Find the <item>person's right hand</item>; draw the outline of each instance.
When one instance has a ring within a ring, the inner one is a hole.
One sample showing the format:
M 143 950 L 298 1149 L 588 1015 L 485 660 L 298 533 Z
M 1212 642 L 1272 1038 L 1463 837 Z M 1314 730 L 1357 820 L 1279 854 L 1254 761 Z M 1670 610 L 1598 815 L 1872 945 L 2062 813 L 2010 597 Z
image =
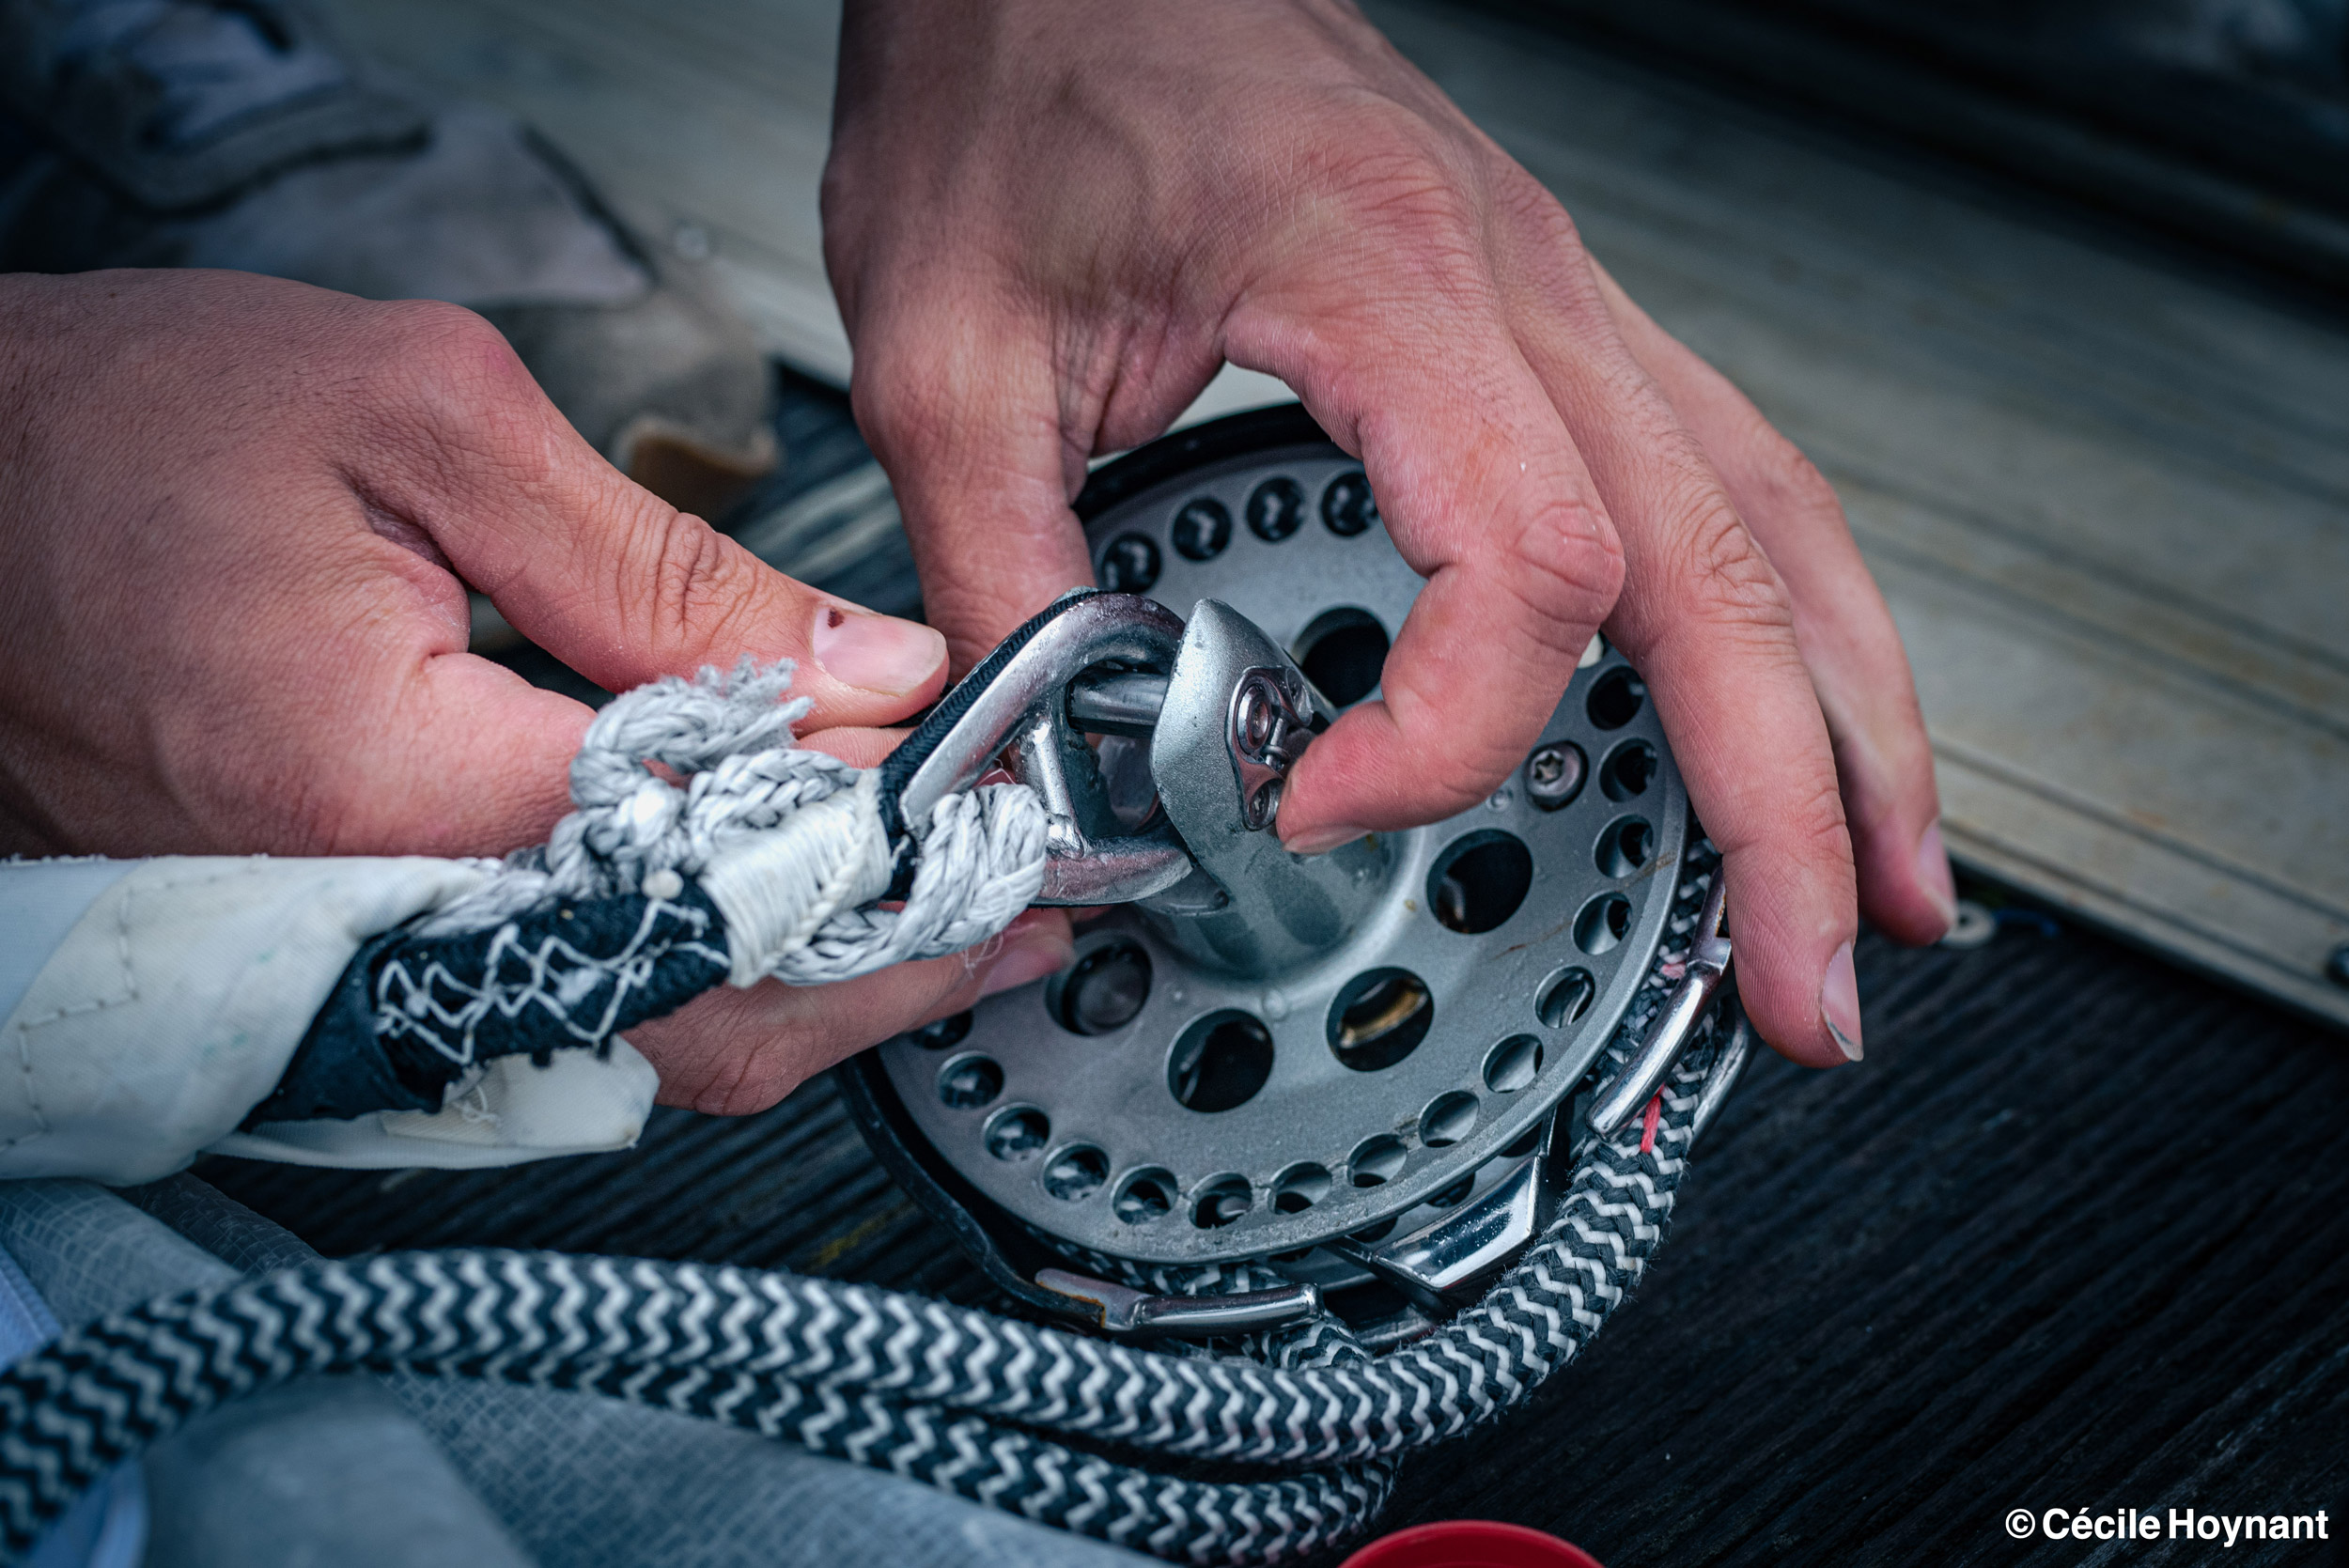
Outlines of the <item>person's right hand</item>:
M 588 677 L 613 691 L 749 655 L 797 660 L 794 692 L 815 699 L 812 743 L 866 764 L 886 745 L 869 727 L 899 721 L 935 696 L 947 674 L 939 634 L 812 592 L 625 478 L 567 425 L 494 328 L 452 305 L 373 303 L 243 273 L 179 272 L 0 277 L 0 853 L 495 855 L 541 840 L 568 808 L 567 772 L 591 712 L 468 652 L 467 584 L 487 593 L 514 626 Z M 969 961 L 951 956 L 810 991 L 723 989 L 630 1036 L 662 1072 L 663 1098 L 713 1110 L 754 1110 L 851 1050 L 1066 961 L 1066 922 L 1036 914 Z
M 1092 568 L 1071 503 L 1092 458 L 1159 435 L 1226 361 L 1280 377 L 1367 474 L 1393 544 L 1428 582 L 1394 637 L 1379 699 L 1357 704 L 1307 751 L 1283 791 L 1277 831 L 1301 854 L 1464 811 L 1522 765 L 1599 627 L 1644 676 L 1703 825 L 1723 851 L 1740 996 L 1763 1035 L 1795 1060 L 1826 1066 L 1859 1054 L 1860 1024 L 1852 947 L 1861 911 L 1902 940 L 1934 940 L 1955 916 L 1928 744 L 1898 635 L 1825 481 L 1729 382 L 1657 328 L 1595 265 L 1563 207 L 1343 0 L 857 0 L 846 11 L 833 148 L 824 188 L 826 256 L 854 349 L 856 411 L 902 503 L 932 615 L 968 661 Z

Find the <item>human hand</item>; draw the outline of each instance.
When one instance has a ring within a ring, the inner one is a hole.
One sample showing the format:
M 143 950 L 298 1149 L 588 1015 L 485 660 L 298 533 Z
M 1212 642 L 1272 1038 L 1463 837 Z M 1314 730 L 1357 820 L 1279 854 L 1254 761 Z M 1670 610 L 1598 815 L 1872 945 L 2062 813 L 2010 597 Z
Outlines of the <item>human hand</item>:
M 1955 914 L 1928 750 L 1899 639 L 1823 479 L 1732 387 L 1643 317 L 1589 258 L 1565 210 L 1348 7 L 1321 0 L 1209 0 L 1175 8 L 1087 0 L 861 0 L 848 8 L 825 209 L 826 256 L 855 350 L 855 407 L 903 506 L 933 616 L 964 663 L 1055 595 L 1092 577 L 1071 503 L 1092 457 L 1160 433 L 1226 360 L 1283 378 L 1338 443 L 1362 458 L 1395 545 L 1428 582 L 1389 653 L 1381 700 L 1352 708 L 1303 757 L 1283 794 L 1278 831 L 1299 852 L 1445 816 L 1482 799 L 1524 760 L 1598 627 L 1641 667 L 1707 831 L 1723 850 L 1742 1000 L 1763 1034 L 1796 1061 L 1827 1065 L 1858 1054 L 1861 1027 L 1850 951 L 1859 912 L 1909 942 L 1939 937 Z
M 0 277 L 0 853 L 498 854 L 542 839 L 568 808 L 567 768 L 592 714 L 469 652 L 466 583 L 486 591 L 511 623 L 591 679 L 614 690 L 743 656 L 795 658 L 823 748 L 865 763 L 886 749 L 885 725 L 928 702 L 945 680 L 943 642 L 926 627 L 867 613 L 801 586 L 624 478 L 568 427 L 493 328 L 451 305 L 369 303 L 276 279 L 194 272 Z M 714 1110 L 752 1110 L 852 1049 L 1066 959 L 1066 924 L 1046 918 L 1019 926 L 985 963 L 949 956 L 813 992 L 721 990 L 633 1037 L 662 1070 L 664 1097 Z

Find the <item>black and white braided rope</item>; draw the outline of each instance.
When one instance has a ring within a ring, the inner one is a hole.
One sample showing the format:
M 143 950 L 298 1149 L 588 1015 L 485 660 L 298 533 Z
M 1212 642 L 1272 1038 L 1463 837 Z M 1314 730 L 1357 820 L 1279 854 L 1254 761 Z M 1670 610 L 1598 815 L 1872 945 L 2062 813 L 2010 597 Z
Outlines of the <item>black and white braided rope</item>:
M 1420 1342 L 1371 1361 L 1343 1334 L 1299 1336 L 1273 1363 L 1162 1355 L 871 1287 L 731 1267 L 488 1250 L 404 1253 L 314 1264 L 234 1285 L 159 1300 L 72 1331 L 0 1376 L 0 1545 L 16 1560 L 85 1488 L 125 1457 L 223 1401 L 308 1373 L 398 1369 L 580 1389 L 732 1423 L 821 1452 L 920 1479 L 973 1500 L 1175 1561 L 1252 1563 L 1291 1561 L 1362 1530 L 1384 1500 L 1396 1454 L 1464 1434 L 1520 1404 L 1588 1343 L 1635 1283 L 1660 1239 L 1686 1167 L 1696 1109 L 1719 1048 L 1708 1045 L 1682 1064 L 1662 1094 L 1653 1134 L 1638 1124 L 1584 1157 L 1555 1222 L 1483 1299 Z M 1236 1480 L 1200 1479 L 1081 1451 L 1064 1441 L 1112 1445 L 1120 1454 L 1257 1469 Z

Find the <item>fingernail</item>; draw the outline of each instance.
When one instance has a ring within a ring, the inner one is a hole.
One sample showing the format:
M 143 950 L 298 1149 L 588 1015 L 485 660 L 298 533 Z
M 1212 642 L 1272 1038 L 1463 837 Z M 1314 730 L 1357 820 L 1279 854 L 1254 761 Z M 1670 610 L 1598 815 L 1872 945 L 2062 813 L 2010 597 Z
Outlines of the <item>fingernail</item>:
M 1283 847 L 1291 853 L 1302 855 L 1316 855 L 1326 853 L 1368 835 L 1369 829 L 1339 825 L 1306 832 L 1284 842 Z
M 1852 943 L 1848 941 L 1838 948 L 1827 970 L 1821 995 L 1821 1016 L 1826 1027 L 1847 1059 L 1858 1063 L 1863 1055 L 1862 1030 Z
M 1952 874 L 1937 819 L 1921 836 L 1917 853 L 1920 882 L 1943 921 L 1943 935 L 1955 926 L 1957 915 L 1956 896 Z
M 934 629 L 913 622 L 832 604 L 817 607 L 810 644 L 817 664 L 832 678 L 849 686 L 892 695 L 902 695 L 923 685 L 946 658 L 945 639 Z
M 1023 934 L 992 961 L 981 979 L 980 997 L 988 997 L 1038 981 L 1067 967 L 1074 960 L 1073 945 L 1062 925 Z

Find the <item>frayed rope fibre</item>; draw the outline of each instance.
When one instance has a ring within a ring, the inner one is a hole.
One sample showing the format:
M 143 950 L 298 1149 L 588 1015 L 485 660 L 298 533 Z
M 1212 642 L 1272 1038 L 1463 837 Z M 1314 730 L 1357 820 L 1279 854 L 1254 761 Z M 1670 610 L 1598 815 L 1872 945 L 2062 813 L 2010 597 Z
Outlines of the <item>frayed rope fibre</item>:
M 507 858 L 485 884 L 418 924 L 412 935 L 432 939 L 483 930 L 565 900 L 590 901 L 661 891 L 688 878 L 701 882 L 724 915 L 736 985 L 771 976 L 799 986 L 833 983 L 913 959 L 962 951 L 1002 930 L 1042 889 L 1049 817 L 1034 790 L 1004 783 L 947 796 L 926 823 L 910 824 L 920 861 L 901 908 L 872 908 L 890 879 L 895 850 L 884 831 L 875 775 L 794 743 L 793 727 L 813 706 L 805 696 L 785 700 L 795 669 L 788 660 L 764 666 L 747 658 L 729 673 L 707 666 L 693 678 L 666 677 L 615 697 L 594 720 L 569 771 L 574 810 L 558 824 L 546 846 Z

